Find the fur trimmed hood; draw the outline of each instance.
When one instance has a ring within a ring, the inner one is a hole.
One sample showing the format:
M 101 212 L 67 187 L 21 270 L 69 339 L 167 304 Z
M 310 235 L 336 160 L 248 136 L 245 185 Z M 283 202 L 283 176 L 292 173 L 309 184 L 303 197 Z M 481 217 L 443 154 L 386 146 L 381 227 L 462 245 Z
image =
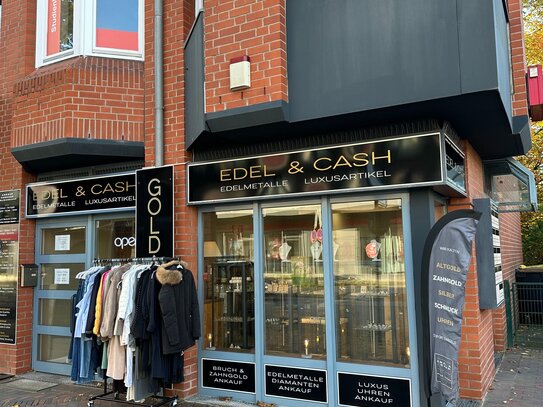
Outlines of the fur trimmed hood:
M 181 264 L 177 261 L 172 261 L 161 265 L 157 268 L 156 277 L 158 281 L 161 285 L 176 285 L 180 283 L 183 279 L 181 271 L 178 267 Z

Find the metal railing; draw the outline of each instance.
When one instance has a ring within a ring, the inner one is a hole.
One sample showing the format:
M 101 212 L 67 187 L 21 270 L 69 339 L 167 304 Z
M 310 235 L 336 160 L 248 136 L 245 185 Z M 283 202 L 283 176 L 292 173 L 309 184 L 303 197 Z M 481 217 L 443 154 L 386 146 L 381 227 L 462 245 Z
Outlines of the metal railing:
M 528 347 L 543 348 L 543 283 L 529 282 L 514 282 L 512 285 L 512 307 L 511 318 L 513 322 L 514 345 Z

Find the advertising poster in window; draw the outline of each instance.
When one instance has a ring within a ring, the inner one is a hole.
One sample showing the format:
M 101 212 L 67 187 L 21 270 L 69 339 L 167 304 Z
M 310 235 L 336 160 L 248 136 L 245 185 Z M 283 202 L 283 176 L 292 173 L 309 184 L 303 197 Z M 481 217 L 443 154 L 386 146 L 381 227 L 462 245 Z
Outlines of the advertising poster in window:
M 18 246 L 19 224 L 19 213 L 20 191 L 16 190 L 0 191 L 0 343 L 9 344 L 15 344 L 16 338 L 16 314 L 17 294 L 18 272 Z
M 459 210 L 448 213 L 437 222 L 431 230 L 425 243 L 423 259 L 428 270 L 429 282 L 428 286 L 431 376 L 431 394 L 441 393 L 447 401 L 454 402 L 458 397 L 458 351 L 461 338 L 462 316 L 465 297 L 465 288 L 472 252 L 472 245 L 481 213 L 470 210 Z
M 113 2 L 108 0 L 96 0 L 96 47 L 135 51 L 139 51 L 138 34 L 139 16 L 138 14 L 139 0 L 117 0 Z
M 48 12 L 47 35 L 47 55 L 54 55 L 60 51 L 59 45 L 60 45 L 60 31 L 61 12 L 62 4 L 61 0 L 48 0 Z

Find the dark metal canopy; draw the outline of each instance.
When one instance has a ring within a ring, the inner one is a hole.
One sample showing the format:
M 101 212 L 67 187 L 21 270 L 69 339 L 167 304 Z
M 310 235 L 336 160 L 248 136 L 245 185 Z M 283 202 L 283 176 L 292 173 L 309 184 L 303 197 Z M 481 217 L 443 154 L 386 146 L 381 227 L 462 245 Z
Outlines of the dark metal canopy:
M 511 157 L 503 159 L 491 160 L 484 161 L 485 189 L 489 195 L 498 205 L 499 212 L 523 212 L 536 211 L 538 206 L 534 174 L 527 168 Z
M 90 166 L 118 163 L 129 161 L 142 160 L 144 156 L 144 143 L 140 142 L 74 138 L 63 138 L 14 148 L 10 151 L 24 169 L 31 173 L 38 173 Z

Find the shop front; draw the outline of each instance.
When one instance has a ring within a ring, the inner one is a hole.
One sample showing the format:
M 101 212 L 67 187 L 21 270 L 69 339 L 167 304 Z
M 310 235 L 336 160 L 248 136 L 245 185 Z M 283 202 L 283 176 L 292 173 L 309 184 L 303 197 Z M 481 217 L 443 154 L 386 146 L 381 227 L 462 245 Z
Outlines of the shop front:
M 80 178 L 64 181 L 51 181 L 28 184 L 26 190 L 26 218 L 36 219 L 35 252 L 35 266 L 38 272 L 34 295 L 34 313 L 32 335 L 32 367 L 37 371 L 69 375 L 71 370 L 71 361 L 68 357 L 73 328 L 74 303 L 73 297 L 80 283 L 79 274 L 101 259 L 117 259 L 121 261 L 134 257 L 135 249 L 135 175 L 133 172 L 95 177 Z
M 200 204 L 199 217 L 200 289 L 203 323 L 199 354 L 199 394 L 295 406 L 315 402 L 330 405 L 355 406 L 421 406 L 420 336 L 416 297 L 421 295 L 413 259 L 413 239 L 417 237 L 418 214 L 423 213 L 429 225 L 446 213 L 445 198 L 434 189 L 457 196 L 464 192 L 463 155 L 446 134 L 440 131 L 379 140 L 220 161 L 189 164 L 189 204 Z M 423 205 L 419 197 L 421 191 L 427 197 Z

